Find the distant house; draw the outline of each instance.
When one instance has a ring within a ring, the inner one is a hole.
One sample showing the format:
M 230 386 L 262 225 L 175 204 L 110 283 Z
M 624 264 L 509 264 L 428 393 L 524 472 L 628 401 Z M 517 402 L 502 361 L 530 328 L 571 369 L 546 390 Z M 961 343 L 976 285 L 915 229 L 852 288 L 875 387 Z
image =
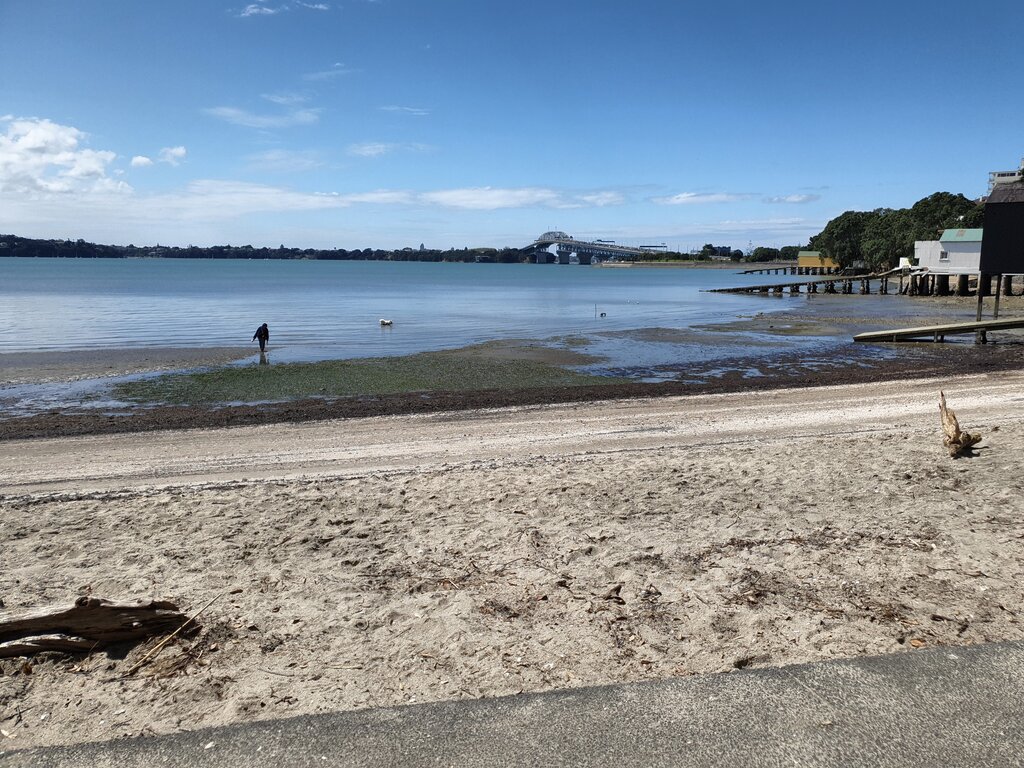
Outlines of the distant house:
M 927 268 L 930 273 L 954 275 L 978 273 L 982 249 L 983 229 L 946 229 L 938 241 L 915 241 L 914 248 L 918 267 Z
M 991 275 L 1024 274 L 1024 183 L 997 184 L 986 200 L 984 238 L 981 244 L 980 272 Z
M 996 187 L 1005 184 L 1011 184 L 1019 182 L 1024 178 L 1024 159 L 1022 158 L 1020 167 L 1012 171 L 994 171 L 989 173 L 989 192 L 994 191 Z
M 818 251 L 799 251 L 797 257 L 797 268 L 800 273 L 805 273 L 804 270 L 816 270 L 820 273 L 830 273 L 839 270 L 840 266 L 835 260 L 830 257 L 824 256 Z

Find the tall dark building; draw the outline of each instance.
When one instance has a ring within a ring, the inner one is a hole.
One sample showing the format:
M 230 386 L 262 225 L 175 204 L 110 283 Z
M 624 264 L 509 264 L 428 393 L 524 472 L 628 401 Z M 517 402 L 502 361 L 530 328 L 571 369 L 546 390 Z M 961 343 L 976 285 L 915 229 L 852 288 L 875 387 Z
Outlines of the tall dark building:
M 1010 274 L 1024 274 L 1024 183 L 996 184 L 985 203 L 984 227 L 980 260 L 980 271 L 987 275 Z

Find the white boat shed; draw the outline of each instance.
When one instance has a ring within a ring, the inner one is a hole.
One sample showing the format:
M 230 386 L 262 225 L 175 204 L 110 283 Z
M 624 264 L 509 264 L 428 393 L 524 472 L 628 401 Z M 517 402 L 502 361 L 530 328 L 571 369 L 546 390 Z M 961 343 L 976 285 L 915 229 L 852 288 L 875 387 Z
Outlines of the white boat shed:
M 914 245 L 917 268 L 927 268 L 931 274 L 963 275 L 979 273 L 983 232 L 981 228 L 975 229 L 946 229 L 938 241 L 916 241 Z

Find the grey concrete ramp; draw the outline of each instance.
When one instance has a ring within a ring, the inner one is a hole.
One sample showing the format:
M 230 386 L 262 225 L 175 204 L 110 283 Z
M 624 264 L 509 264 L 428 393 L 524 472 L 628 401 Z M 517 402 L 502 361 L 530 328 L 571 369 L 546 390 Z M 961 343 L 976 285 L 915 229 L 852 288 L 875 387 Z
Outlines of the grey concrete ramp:
M 907 652 L 895 655 L 637 684 L 611 686 L 496 699 L 454 702 L 303 717 L 210 729 L 169 736 L 8 753 L 0 765 L 15 767 L 79 766 L 128 768 L 160 766 L 217 767 L 234 766 L 583 766 L 1024 766 L 1024 643 L 1007 643 L 963 648 Z

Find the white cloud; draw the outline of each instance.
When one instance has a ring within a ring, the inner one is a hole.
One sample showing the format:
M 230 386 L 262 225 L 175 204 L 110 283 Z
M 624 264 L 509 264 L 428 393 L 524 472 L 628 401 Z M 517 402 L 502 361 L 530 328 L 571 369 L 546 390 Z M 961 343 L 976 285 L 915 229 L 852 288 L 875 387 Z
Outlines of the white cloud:
M 257 16 L 270 16 L 285 12 L 291 11 L 294 7 L 300 7 L 312 10 L 323 11 L 330 10 L 330 5 L 326 3 L 308 3 L 301 0 L 296 0 L 292 5 L 286 4 L 275 6 L 266 5 L 266 0 L 259 0 L 259 2 L 250 4 L 237 13 L 238 18 L 245 18 Z
M 171 210 L 177 209 L 182 215 L 192 218 L 225 218 L 253 213 L 319 210 L 340 207 L 331 196 L 296 191 L 280 187 L 242 182 L 215 180 L 199 180 L 188 185 L 184 194 L 159 196 L 151 199 L 159 206 L 166 206 Z
M 356 204 L 372 204 L 403 205 L 414 204 L 417 200 L 412 193 L 399 190 L 378 190 L 362 193 L 348 194 L 343 196 L 339 195 L 338 199 L 347 205 Z
M 257 213 L 276 213 L 306 211 L 317 211 L 346 208 L 359 204 L 406 205 L 417 203 L 417 198 L 411 193 L 399 190 L 382 190 L 347 194 L 302 192 L 278 186 L 220 180 L 200 180 L 189 184 L 183 193 L 155 196 L 141 201 L 144 207 L 157 211 L 176 212 L 183 217 L 193 219 L 221 219 Z
M 505 209 L 560 209 L 613 204 L 621 193 L 596 190 L 577 192 L 540 187 L 507 188 L 481 187 L 426 190 L 380 189 L 340 192 L 312 192 L 280 185 L 212 179 L 196 180 L 170 192 L 142 193 L 111 177 L 109 168 L 116 155 L 82 148 L 85 136 L 76 129 L 43 121 L 19 121 L 0 137 L 0 230 L 47 238 L 72 234 L 99 242 L 166 241 L 224 243 L 254 237 L 253 232 L 294 231 L 293 241 L 312 236 L 308 232 L 334 233 L 362 231 L 376 232 L 374 244 L 393 236 L 401 222 L 384 224 L 394 216 L 387 211 L 396 209 L 398 219 L 426 216 L 432 220 L 443 220 L 448 209 L 455 218 L 465 218 L 466 211 L 493 212 Z M 314 153 L 272 150 L 248 158 L 250 162 L 287 170 L 307 169 L 321 163 Z M 166 157 L 180 161 L 188 152 L 168 146 Z M 136 155 L 156 164 L 157 154 L 151 158 Z
M 546 207 L 568 207 L 572 204 L 566 201 L 554 190 L 542 188 L 502 188 L 480 187 L 434 191 L 421 194 L 417 198 L 424 203 L 453 208 L 477 210 L 490 210 L 539 206 Z
M 347 67 L 342 62 L 336 62 L 330 69 L 304 74 L 303 79 L 309 81 L 325 81 L 334 79 L 341 76 L 349 74 L 356 71 Z
M 417 143 L 398 143 L 376 142 L 366 142 L 364 143 L 350 145 L 347 149 L 347 153 L 353 156 L 372 158 L 399 151 L 425 152 L 431 149 L 428 145 Z
M 86 138 L 84 133 L 73 127 L 61 125 L 46 119 L 28 118 L 17 119 L 6 115 L 0 122 L 8 123 L 6 133 L 0 136 L 0 190 L 29 193 L 58 193 L 128 191 L 130 186 L 107 176 L 107 168 L 116 157 L 115 152 L 82 148 L 79 144 Z
M 731 231 L 768 228 L 773 230 L 784 229 L 799 226 L 804 226 L 808 223 L 802 218 L 773 218 L 768 219 L 726 220 L 721 221 L 714 225 L 719 231 Z
M 294 93 L 278 93 L 274 94 L 261 94 L 261 98 L 272 103 L 283 106 L 293 106 L 308 101 L 308 97 L 302 94 Z
M 176 167 L 185 158 L 187 151 L 184 146 L 162 148 L 159 153 L 159 157 L 160 161 Z
M 720 203 L 735 202 L 745 199 L 749 196 L 744 194 L 724 193 L 706 193 L 686 192 L 667 197 L 660 197 L 652 198 L 652 202 L 664 205 L 686 205 Z
M 709 242 L 745 249 L 751 240 L 754 245 L 789 244 L 805 243 L 810 236 L 820 231 L 825 222 L 796 217 L 761 218 L 694 221 L 686 224 L 675 224 L 669 227 L 657 226 L 619 228 L 603 228 L 599 237 L 614 237 L 620 241 L 668 242 L 685 250 Z
M 395 113 L 419 116 L 429 115 L 429 111 L 421 108 L 395 105 L 391 105 L 387 106 L 379 107 L 380 110 Z
M 764 198 L 764 202 L 769 203 L 800 204 L 812 202 L 816 201 L 820 199 L 820 195 L 814 194 L 791 194 L 789 195 L 768 197 Z
M 224 180 L 198 180 L 189 184 L 179 192 L 155 195 L 121 196 L 117 199 L 97 199 L 89 207 L 92 216 L 112 220 L 123 217 L 163 224 L 172 221 L 225 221 L 247 215 L 342 209 L 359 205 L 437 207 L 465 210 L 492 210 L 538 206 L 562 208 L 571 206 L 556 191 L 542 188 L 503 189 L 490 187 L 440 190 L 417 193 L 409 191 L 384 189 L 350 193 L 318 193 L 298 191 L 279 186 Z M 83 199 L 71 205 L 73 211 L 81 216 L 86 209 Z M 53 212 L 48 215 L 69 218 L 65 207 L 60 215 Z M 42 207 L 35 212 L 42 215 Z
M 812 235 L 820 231 L 824 223 L 813 222 L 803 218 L 780 218 L 725 220 L 710 223 L 696 224 L 689 228 L 690 233 L 699 233 L 700 238 L 724 238 L 736 243 L 752 240 L 756 244 L 777 242 L 795 244 L 805 242 Z
M 265 151 L 251 155 L 247 158 L 250 167 L 258 169 L 279 172 L 299 172 L 308 171 L 322 166 L 323 163 L 318 153 L 314 151 L 298 151 L 278 149 Z
M 313 124 L 319 120 L 319 109 L 299 109 L 280 115 L 262 115 L 233 107 L 223 106 L 203 110 L 206 114 L 240 126 L 263 129 L 292 127 L 292 126 Z
M 603 191 L 594 193 L 580 195 L 579 200 L 588 205 L 594 207 L 603 207 L 623 204 L 626 200 L 625 196 L 620 192 L 614 191 Z
M 187 149 L 183 146 L 167 147 L 161 149 L 158 154 L 158 161 L 164 163 L 177 167 L 187 154 Z M 154 162 L 149 156 L 136 155 L 131 158 L 130 165 L 137 168 L 153 166 Z
M 392 152 L 398 145 L 378 142 L 368 142 L 366 143 L 350 145 L 347 150 L 348 154 L 361 157 L 378 157 Z
M 274 15 L 282 11 L 287 10 L 287 6 L 274 7 L 270 7 L 260 4 L 251 4 L 247 6 L 238 14 L 240 18 L 262 15 Z

